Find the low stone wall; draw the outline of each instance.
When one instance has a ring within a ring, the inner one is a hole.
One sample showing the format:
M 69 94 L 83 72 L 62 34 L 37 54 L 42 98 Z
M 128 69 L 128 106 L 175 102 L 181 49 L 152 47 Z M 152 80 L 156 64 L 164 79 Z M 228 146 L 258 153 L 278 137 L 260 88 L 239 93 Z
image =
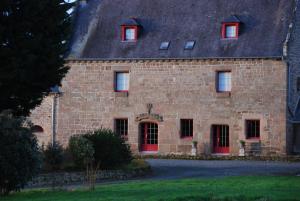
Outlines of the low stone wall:
M 267 161 L 275 161 L 294 162 L 300 162 L 300 155 L 288 156 L 276 156 L 278 155 L 272 156 L 242 156 L 222 155 L 199 155 L 195 156 L 180 154 L 169 154 L 165 155 L 137 155 L 133 156 L 136 158 L 143 159 L 164 159 L 193 160 L 238 160 Z
M 27 186 L 28 188 L 43 187 L 50 187 L 54 185 L 57 187 L 69 185 L 74 184 L 84 184 L 86 181 L 86 176 L 85 172 L 60 172 L 58 173 L 53 173 L 41 174 L 30 182 L 29 182 Z M 143 168 L 131 170 L 109 170 L 100 171 L 97 175 L 97 182 L 100 182 L 104 180 L 124 180 L 141 177 L 145 176 L 151 173 L 151 168 L 149 167 L 147 168 Z

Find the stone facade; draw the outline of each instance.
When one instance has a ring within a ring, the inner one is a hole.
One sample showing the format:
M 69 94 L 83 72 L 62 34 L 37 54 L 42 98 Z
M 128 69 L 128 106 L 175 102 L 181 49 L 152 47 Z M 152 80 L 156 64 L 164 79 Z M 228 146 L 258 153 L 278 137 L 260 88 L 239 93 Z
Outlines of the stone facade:
M 259 146 L 259 155 L 283 155 L 287 153 L 286 141 L 287 133 L 287 65 L 283 60 L 261 59 L 221 59 L 219 60 L 159 60 L 115 61 L 69 61 L 67 65 L 71 67 L 69 72 L 62 83 L 61 93 L 57 107 L 57 125 L 55 129 L 57 140 L 67 146 L 70 135 L 81 134 L 102 127 L 114 129 L 114 118 L 128 118 L 128 142 L 135 153 L 140 153 L 140 147 L 141 135 L 139 131 L 139 123 L 146 121 L 158 123 L 158 154 L 191 154 L 192 140 L 198 141 L 197 154 L 213 154 L 212 126 L 214 124 L 229 125 L 230 155 L 238 155 L 240 140 L 246 140 L 246 146 L 250 147 L 254 144 Z M 49 98 L 45 99 L 43 104 L 33 112 L 32 118 L 34 122 L 38 122 L 45 130 L 45 135 L 48 136 L 49 114 Z M 218 71 L 232 71 L 232 89 L 230 93 L 216 93 L 216 75 Z M 114 92 L 114 76 L 117 71 L 128 71 L 130 75 L 130 85 L 128 93 Z M 245 120 L 260 120 L 260 140 L 247 140 L 245 134 Z M 180 134 L 180 119 L 193 119 L 193 139 L 181 139 Z M 162 117 L 162 121 L 156 121 L 155 118 L 135 120 L 140 115 L 148 112 L 147 106 L 150 102 L 153 106 L 152 113 L 157 114 Z
M 53 95 L 51 95 L 49 96 L 44 98 L 44 99 L 41 105 L 36 108 L 31 112 L 31 116 L 30 118 L 33 124 L 37 126 L 39 126 L 43 128 L 43 132 L 39 132 L 35 133 L 39 141 L 40 146 L 41 145 L 45 145 L 49 144 L 52 140 L 52 117 L 53 99 Z

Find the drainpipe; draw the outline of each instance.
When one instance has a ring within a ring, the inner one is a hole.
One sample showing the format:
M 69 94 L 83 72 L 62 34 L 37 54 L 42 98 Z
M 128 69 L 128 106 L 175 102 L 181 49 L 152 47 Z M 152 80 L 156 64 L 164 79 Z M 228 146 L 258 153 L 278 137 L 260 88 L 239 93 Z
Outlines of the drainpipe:
M 56 129 L 57 121 L 56 123 L 57 117 L 56 119 L 57 111 L 57 107 L 59 94 L 57 93 L 53 93 L 52 108 L 51 123 L 52 133 L 52 137 L 51 142 L 53 146 L 56 140 Z

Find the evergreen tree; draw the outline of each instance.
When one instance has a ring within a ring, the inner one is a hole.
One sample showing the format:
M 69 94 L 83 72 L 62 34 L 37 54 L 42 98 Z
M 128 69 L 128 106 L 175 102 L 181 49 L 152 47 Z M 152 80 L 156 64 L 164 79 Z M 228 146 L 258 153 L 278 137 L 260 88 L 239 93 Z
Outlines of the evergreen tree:
M 0 3 L 0 112 L 7 109 L 11 109 L 15 115 L 21 115 L 25 116 L 29 115 L 30 110 L 35 108 L 50 91 L 50 88 L 59 84 L 69 69 L 64 65 L 64 56 L 67 50 L 71 24 L 71 16 L 67 12 L 73 4 L 67 3 L 63 0 L 1 0 Z

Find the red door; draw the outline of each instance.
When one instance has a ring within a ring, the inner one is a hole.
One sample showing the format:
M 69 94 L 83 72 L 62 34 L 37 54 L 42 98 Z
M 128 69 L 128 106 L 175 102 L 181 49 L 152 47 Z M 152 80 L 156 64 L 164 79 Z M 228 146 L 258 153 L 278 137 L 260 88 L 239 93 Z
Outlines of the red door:
M 229 126 L 225 125 L 213 125 L 212 129 L 213 135 L 213 148 L 214 153 L 229 153 Z
M 142 141 L 141 146 L 141 150 L 144 151 L 158 151 L 158 125 L 154 123 L 142 123 L 140 129 L 141 127 L 141 139 Z

